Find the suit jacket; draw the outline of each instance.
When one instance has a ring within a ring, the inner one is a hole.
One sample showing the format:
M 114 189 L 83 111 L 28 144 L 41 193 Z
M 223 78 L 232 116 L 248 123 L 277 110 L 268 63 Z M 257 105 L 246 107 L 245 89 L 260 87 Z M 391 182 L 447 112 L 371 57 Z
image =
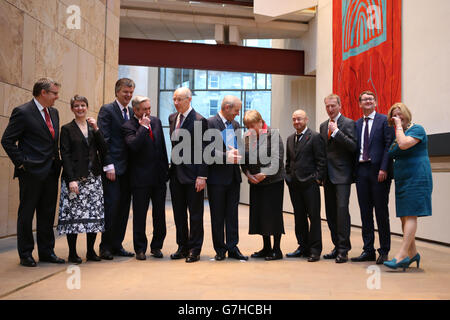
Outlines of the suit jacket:
M 372 165 L 377 172 L 381 169 L 387 172 L 389 177 L 392 177 L 392 161 L 389 157 L 388 151 L 394 136 L 394 129 L 388 125 L 387 116 L 376 112 L 372 125 L 369 137 L 369 155 Z M 359 164 L 360 151 L 362 147 L 361 142 L 362 129 L 364 121 L 363 117 L 356 121 L 356 125 L 357 143 L 358 149 L 356 153 L 356 166 L 360 165 Z
M 295 146 L 295 133 L 288 137 L 287 141 L 286 164 L 286 180 L 288 184 L 294 179 L 295 179 L 301 182 L 307 182 L 311 180 L 318 180 L 323 181 L 325 174 L 326 161 L 325 150 L 325 144 L 320 134 L 308 128 L 300 141 Z
M 107 161 L 113 163 L 115 168 L 115 172 L 117 175 L 121 175 L 125 173 L 127 169 L 128 153 L 121 128 L 125 120 L 122 112 L 117 102 L 115 101 L 111 103 L 103 105 L 100 109 L 97 122 L 99 127 L 108 146 L 110 160 Z M 130 119 L 133 118 L 133 110 L 128 106 L 129 115 Z
M 213 156 L 220 157 L 222 158 L 222 164 L 215 163 L 208 166 L 208 184 L 214 184 L 229 185 L 234 181 L 239 183 L 243 181 L 242 180 L 240 171 L 239 164 L 228 164 L 226 161 L 226 150 L 225 142 L 221 138 L 221 146 L 222 146 L 220 150 L 213 150 Z M 207 119 L 209 129 L 216 129 L 223 132 L 226 128 L 219 114 L 216 115 Z M 239 129 L 239 123 L 233 120 L 232 123 L 233 129 L 235 130 Z M 211 143 L 214 143 L 214 138 Z
M 74 119 L 73 121 L 61 127 L 60 147 L 63 164 L 63 173 L 62 175 L 67 184 L 72 181 L 77 181 L 82 178 L 86 178 L 89 174 L 89 163 L 91 163 L 91 170 L 93 174 L 97 176 L 101 174 L 103 166 L 110 164 L 106 162 L 107 156 L 107 146 L 100 130 L 94 131 L 91 126 L 88 125 L 88 136 L 87 141 Z
M 267 127 L 267 133 L 261 133 L 255 146 L 251 146 L 252 140 L 247 134 L 244 138 L 244 148 L 245 146 L 244 162 L 241 166 L 243 173 L 247 171 L 251 174 L 264 173 L 266 174 L 266 178 L 256 185 L 264 185 L 277 182 L 284 180 L 285 173 L 284 170 L 284 149 L 281 137 L 278 134 L 278 150 L 274 146 L 274 140 L 276 136 L 274 136 L 270 127 Z M 267 156 L 272 160 L 268 163 L 263 163 L 263 162 L 260 156 Z M 271 174 L 266 173 L 268 168 L 275 168 L 274 172 Z M 256 159 L 256 163 L 252 163 L 252 154 L 257 155 Z M 278 167 L 273 167 L 276 163 L 273 161 L 278 161 Z
M 166 147 L 161 122 L 157 117 L 150 116 L 152 133 L 153 133 L 154 141 L 151 138 L 148 129 L 140 125 L 138 119 L 134 116 L 122 125 L 122 129 L 126 145 L 129 149 L 129 161 L 130 183 L 132 188 L 146 187 L 151 186 L 158 186 L 167 182 L 168 172 L 168 161 Z
M 355 161 L 354 160 L 357 149 L 356 136 L 355 121 L 345 117 L 341 114 L 337 122 L 339 130 L 333 139 L 332 136 L 328 141 L 328 126 L 329 120 L 324 121 L 320 126 L 320 133 L 326 143 L 327 169 L 327 176 L 333 184 L 351 184 L 353 181 L 353 174 Z
M 181 184 L 194 184 L 198 176 L 199 177 L 208 177 L 208 167 L 204 161 L 203 156 L 203 152 L 207 144 L 203 140 L 203 133 L 207 130 L 208 126 L 207 120 L 193 109 L 184 120 L 180 128 L 187 130 L 191 137 L 189 146 L 191 155 L 189 160 L 176 165 L 173 160 L 173 150 L 179 143 L 183 143 L 183 138 L 181 138 L 177 141 L 172 141 L 172 154 L 171 165 L 169 171 L 170 176 L 176 175 Z M 172 138 L 172 133 L 174 132 L 178 113 L 176 112 L 169 116 L 170 135 Z M 201 130 L 201 137 L 197 136 L 194 136 L 194 124 L 199 122 Z M 199 154 L 201 149 L 201 159 L 197 159 L 194 159 L 195 151 L 197 149 Z M 184 149 L 178 154 L 182 157 Z M 195 160 L 196 160 L 200 163 L 195 163 Z
M 40 179 L 45 179 L 53 167 L 54 171 L 59 176 L 61 167 L 61 163 L 58 146 L 59 132 L 59 115 L 57 109 L 50 107 L 48 109 L 55 133 L 54 140 L 34 100 L 32 100 L 24 104 L 15 108 L 12 112 L 8 125 L 3 134 L 1 142 L 3 147 L 15 166 L 14 174 L 14 178 L 20 175 L 24 170 Z M 18 169 L 22 164 L 25 169 Z

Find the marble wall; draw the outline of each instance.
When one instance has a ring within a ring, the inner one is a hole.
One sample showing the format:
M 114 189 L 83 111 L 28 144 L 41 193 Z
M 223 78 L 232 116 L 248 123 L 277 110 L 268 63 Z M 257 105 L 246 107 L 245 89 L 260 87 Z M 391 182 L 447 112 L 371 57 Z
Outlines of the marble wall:
M 89 101 L 90 115 L 95 117 L 101 105 L 114 99 L 114 87 L 118 72 L 118 60 L 120 0 L 0 0 L 0 73 L 0 135 L 3 134 L 13 108 L 31 100 L 33 83 L 40 77 L 48 76 L 61 83 L 60 97 L 55 106 L 59 110 L 61 125 L 69 122 L 73 117 L 69 104 L 70 98 L 76 93 L 86 96 Z M 0 148 L 0 237 L 16 234 L 16 226 L 19 188 L 17 179 L 13 179 L 13 165 L 2 148 Z M 67 22 L 72 22 L 73 11 L 67 14 L 67 9 L 75 4 L 80 10 L 80 29 L 69 29 Z

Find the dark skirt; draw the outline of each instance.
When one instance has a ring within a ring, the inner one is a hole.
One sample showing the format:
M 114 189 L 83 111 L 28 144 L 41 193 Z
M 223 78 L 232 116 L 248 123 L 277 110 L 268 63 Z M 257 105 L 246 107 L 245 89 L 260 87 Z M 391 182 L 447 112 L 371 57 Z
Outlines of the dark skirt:
M 272 183 L 265 185 L 250 185 L 250 205 L 249 228 L 249 234 L 272 235 L 284 234 L 283 212 L 282 211 L 283 204 L 284 182 L 282 179 L 281 181 Z

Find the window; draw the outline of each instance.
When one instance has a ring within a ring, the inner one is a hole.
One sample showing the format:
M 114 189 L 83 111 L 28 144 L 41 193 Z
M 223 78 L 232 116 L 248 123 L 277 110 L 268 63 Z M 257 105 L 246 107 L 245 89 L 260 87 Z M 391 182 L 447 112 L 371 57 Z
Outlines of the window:
M 210 110 L 209 115 L 212 116 L 216 115 L 218 111 L 218 100 L 210 100 Z
M 212 74 L 209 76 L 209 80 L 208 87 L 210 89 L 219 89 L 219 76 L 216 74 Z

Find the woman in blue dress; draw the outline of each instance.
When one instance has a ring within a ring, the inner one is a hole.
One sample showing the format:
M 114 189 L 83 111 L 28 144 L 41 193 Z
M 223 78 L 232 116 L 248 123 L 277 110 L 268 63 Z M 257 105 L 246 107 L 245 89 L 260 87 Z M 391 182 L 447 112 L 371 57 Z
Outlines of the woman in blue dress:
M 431 206 L 432 178 L 431 168 L 428 154 L 427 137 L 424 128 L 420 125 L 411 122 L 411 111 L 402 103 L 396 103 L 390 109 L 388 113 L 388 120 L 390 124 L 395 126 L 395 134 L 396 138 L 390 148 L 389 152 L 390 156 L 394 158 L 394 173 L 396 205 L 396 216 L 400 218 L 402 223 L 403 237 L 402 247 L 393 260 L 384 262 L 385 265 L 393 269 L 400 268 L 404 270 L 415 261 L 419 267 L 420 260 L 420 255 L 417 251 L 415 243 L 415 236 L 417 228 L 417 217 L 427 216 L 431 216 L 432 212 Z

